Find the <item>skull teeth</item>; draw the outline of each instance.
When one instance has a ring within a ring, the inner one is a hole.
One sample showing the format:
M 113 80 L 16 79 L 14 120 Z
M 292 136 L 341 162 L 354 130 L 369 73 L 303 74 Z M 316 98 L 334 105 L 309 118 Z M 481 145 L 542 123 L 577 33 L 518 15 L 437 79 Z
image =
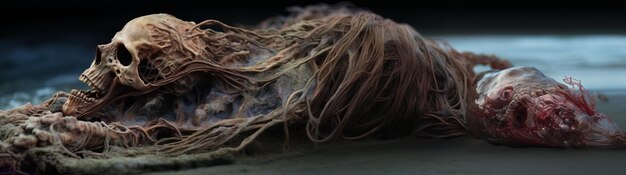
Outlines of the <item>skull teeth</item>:
M 73 89 L 70 93 L 70 100 L 73 101 L 79 100 L 80 101 L 86 103 L 95 102 L 96 100 L 96 98 L 90 97 L 91 96 L 87 94 L 90 93 L 94 90 L 86 92 L 85 91 Z
M 98 91 L 106 91 L 104 90 L 105 88 L 100 83 L 96 83 L 86 76 L 85 75 L 81 75 L 79 78 L 79 80 L 85 83 L 89 86 Z

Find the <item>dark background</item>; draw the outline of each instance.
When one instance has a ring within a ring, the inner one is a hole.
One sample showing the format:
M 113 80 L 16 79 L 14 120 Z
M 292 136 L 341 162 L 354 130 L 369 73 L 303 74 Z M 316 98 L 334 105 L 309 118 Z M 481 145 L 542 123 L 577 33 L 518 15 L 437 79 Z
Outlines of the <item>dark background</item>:
M 243 24 L 253 24 L 270 16 L 287 14 L 285 8 L 289 6 L 315 4 L 319 2 L 304 0 L 277 1 L 273 2 L 262 0 L 220 0 L 211 4 L 200 1 L 173 1 L 151 0 L 110 2 L 103 0 L 29 0 L 11 1 L 1 0 L 0 8 L 0 110 L 12 108 L 30 101 L 37 103 L 48 98 L 56 90 L 68 90 L 82 85 L 76 78 L 92 62 L 96 45 L 110 42 L 115 33 L 120 30 L 127 21 L 139 16 L 154 13 L 169 13 L 181 19 L 197 22 L 208 19 L 216 19 L 232 25 Z M 626 31 L 626 8 L 618 3 L 590 0 L 582 2 L 524 1 L 477 1 L 465 2 L 443 1 L 403 1 L 380 0 L 370 2 L 358 1 L 353 4 L 399 22 L 408 23 L 426 36 L 457 35 L 469 36 L 478 35 L 490 35 L 531 36 L 529 41 L 537 41 L 536 35 L 550 35 L 548 44 L 559 45 L 561 40 L 554 42 L 554 36 L 612 35 L 602 37 L 581 47 L 577 45 L 580 38 L 564 43 L 562 47 L 546 46 L 545 38 L 540 38 L 539 46 L 523 45 L 517 50 L 502 40 L 487 40 L 487 46 L 512 56 L 520 56 L 516 60 L 523 60 L 527 55 L 560 60 L 562 62 L 538 62 L 533 65 L 545 65 L 549 68 L 575 69 L 590 77 L 600 79 L 598 84 L 622 84 L 612 87 L 620 87 L 623 93 L 626 57 L 623 51 Z M 504 146 L 492 146 L 483 141 L 466 137 L 455 139 L 417 139 L 412 138 L 342 146 L 321 144 L 319 149 L 301 154 L 288 154 L 281 158 L 252 161 L 239 161 L 233 165 L 212 167 L 181 172 L 176 174 L 206 174 L 210 172 L 217 174 L 349 174 L 478 174 L 571 174 L 625 174 L 626 152 L 622 150 L 517 148 Z M 599 110 L 614 118 L 622 127 L 626 126 L 625 95 L 611 96 L 609 103 L 599 103 Z M 576 68 L 576 56 L 610 60 L 599 63 L 611 63 L 590 69 Z M 474 39 L 462 45 L 482 45 Z M 610 40 L 614 34 L 621 35 L 618 40 Z M 593 74 L 597 70 L 605 70 L 605 74 Z M 574 64 L 567 61 L 572 55 Z M 574 49 L 582 51 L 567 52 Z
M 439 1 L 399 1 L 381 0 L 379 1 L 356 1 L 351 3 L 359 7 L 368 9 L 385 17 L 401 22 L 408 23 L 423 33 L 443 34 L 510 33 L 552 33 L 575 34 L 592 32 L 597 33 L 624 33 L 626 28 L 626 7 L 620 3 L 613 3 L 598 1 L 571 2 L 531 1 L 473 1 L 469 2 Z M 291 6 L 301 6 L 320 3 L 319 1 L 300 0 L 262 1 L 223 0 L 214 2 L 208 1 L 191 1 L 187 0 L 171 1 L 144 0 L 132 1 L 117 1 L 94 0 L 88 1 L 72 0 L 40 1 L 22 0 L 3 2 L 0 6 L 3 24 L 2 31 L 10 34 L 27 32 L 44 33 L 53 32 L 57 33 L 100 32 L 107 36 L 118 30 L 129 20 L 142 15 L 154 13 L 169 13 L 184 20 L 199 21 L 207 19 L 216 19 L 229 23 L 237 23 L 252 24 L 271 16 L 285 14 L 285 8 Z M 334 4 L 342 1 L 321 1 L 327 3 Z
M 217 2 L 180 0 L 176 1 L 141 0 L 137 1 L 71 0 L 43 1 L 19 0 L 21 1 L 3 1 L 0 6 L 0 91 L 9 93 L 17 90 L 17 84 L 39 83 L 60 74 L 77 75 L 88 66 L 92 60 L 96 45 L 110 42 L 115 33 L 120 30 L 127 21 L 139 16 L 154 13 L 169 13 L 183 20 L 199 22 L 208 19 L 216 19 L 232 25 L 245 24 L 254 24 L 268 17 L 287 14 L 285 8 L 291 6 L 302 6 L 321 3 L 316 1 L 302 0 L 265 1 L 261 0 L 246 1 L 236 0 L 222 0 Z M 425 36 L 446 35 L 475 35 L 480 34 L 497 35 L 501 34 L 514 35 L 532 34 L 561 35 L 592 34 L 626 34 L 626 10 L 622 4 L 596 1 L 576 2 L 519 1 L 489 1 L 467 2 L 441 1 L 399 1 L 381 0 L 379 1 L 360 1 L 352 2 L 356 7 L 364 8 L 396 21 L 410 24 Z M 333 5 L 341 1 L 324 1 Z

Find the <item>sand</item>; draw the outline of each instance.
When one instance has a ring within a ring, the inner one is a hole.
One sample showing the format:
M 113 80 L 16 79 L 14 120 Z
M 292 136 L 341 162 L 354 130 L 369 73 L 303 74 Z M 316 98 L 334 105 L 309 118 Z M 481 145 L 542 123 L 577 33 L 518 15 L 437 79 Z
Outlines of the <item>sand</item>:
M 151 174 L 525 174 L 626 174 L 626 150 L 531 148 L 520 148 L 492 145 L 480 140 L 469 137 L 463 137 L 452 139 L 430 139 L 408 138 L 382 141 L 374 140 L 355 142 L 343 142 L 315 145 L 308 141 L 292 142 L 292 147 L 288 152 L 277 154 L 266 154 L 238 157 L 233 164 L 199 168 L 168 172 L 156 172 Z M 565 75 L 581 79 L 586 88 L 610 90 L 605 92 L 610 98 L 610 102 L 598 104 L 599 110 L 612 117 L 622 128 L 626 128 L 626 92 L 626 66 L 623 61 L 626 50 L 626 36 L 603 35 L 543 36 L 528 35 L 494 36 L 460 36 L 432 37 L 447 40 L 456 49 L 497 55 L 510 60 L 516 65 L 534 66 L 559 81 Z M 18 44 L 10 39 L 3 39 L 6 52 L 0 52 L 2 65 L 16 65 L 2 69 L 0 79 L 10 83 L 0 83 L 0 109 L 9 109 L 31 101 L 35 103 L 46 100 L 54 91 L 86 86 L 75 79 L 90 63 L 93 53 L 93 41 L 72 40 L 73 43 L 43 43 L 30 48 Z M 63 65 L 69 69 L 57 69 L 58 65 Z
M 326 174 L 464 174 L 562 174 L 626 174 L 626 150 L 608 149 L 573 149 L 526 147 L 514 147 L 493 145 L 471 137 L 461 137 L 452 139 L 439 139 L 407 138 L 383 141 L 379 140 L 372 140 L 357 142 L 341 142 L 326 144 L 321 144 L 316 147 L 311 143 L 307 146 L 299 146 L 284 153 L 247 156 L 240 157 L 232 164 L 168 172 L 149 173 L 162 175 L 173 174 Z M 598 109 L 613 118 L 623 129 L 626 124 L 626 94 L 614 93 L 607 93 L 609 101 L 598 104 Z

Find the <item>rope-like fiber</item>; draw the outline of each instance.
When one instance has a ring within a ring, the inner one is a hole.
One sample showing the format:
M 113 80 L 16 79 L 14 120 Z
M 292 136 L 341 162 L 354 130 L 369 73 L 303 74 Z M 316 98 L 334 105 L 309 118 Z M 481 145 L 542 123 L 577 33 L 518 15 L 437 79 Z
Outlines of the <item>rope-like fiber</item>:
M 205 72 L 215 76 L 216 86 L 224 92 L 235 93 L 265 86 L 304 65 L 313 71 L 303 88 L 293 90 L 285 103 L 264 115 L 226 119 L 195 129 L 185 128 L 175 122 L 162 119 L 151 121 L 142 126 L 126 126 L 117 122 L 110 123 L 81 121 L 73 117 L 50 112 L 37 116 L 34 107 L 24 108 L 0 118 L 1 124 L 12 124 L 21 126 L 21 132 L 30 131 L 34 128 L 46 128 L 39 131 L 41 138 L 52 138 L 50 144 L 60 146 L 65 154 L 74 157 L 108 158 L 118 156 L 132 156 L 153 154 L 171 156 L 205 152 L 218 149 L 237 152 L 242 150 L 268 128 L 279 125 L 284 126 L 287 147 L 289 136 L 289 123 L 295 120 L 306 123 L 305 131 L 311 141 L 324 142 L 337 138 L 358 139 L 374 135 L 397 137 L 414 134 L 436 137 L 449 137 L 463 135 L 467 127 L 465 123 L 466 101 L 471 100 L 474 74 L 472 67 L 477 64 L 506 67 L 507 63 L 495 57 L 456 52 L 441 42 L 425 39 L 409 26 L 397 23 L 368 12 L 358 12 L 342 9 L 319 16 L 305 11 L 291 18 L 304 19 L 294 22 L 287 19 L 281 28 L 276 29 L 269 26 L 265 29 L 251 30 L 230 26 L 215 20 L 204 21 L 180 33 L 169 23 L 154 25 L 158 32 L 169 35 L 167 50 L 184 50 L 182 64 L 160 81 L 151 82 L 154 90 L 196 72 Z M 45 146 L 41 140 L 30 143 L 27 136 L 4 139 L 0 152 L 0 165 L 8 165 L 18 171 L 23 156 L 13 151 L 17 147 Z M 250 55 L 250 47 L 266 49 L 272 56 L 257 64 L 245 66 L 234 64 Z M 156 138 L 154 132 L 172 132 L 172 137 Z M 236 147 L 224 147 L 238 138 L 243 138 Z M 202 28 L 209 26 L 219 26 L 223 32 Z M 110 146 L 121 146 L 128 149 L 112 151 Z M 199 46 L 192 44 L 201 41 L 206 45 Z M 91 152 L 97 149 L 103 149 L 103 153 Z M 110 101 L 123 100 L 125 95 Z

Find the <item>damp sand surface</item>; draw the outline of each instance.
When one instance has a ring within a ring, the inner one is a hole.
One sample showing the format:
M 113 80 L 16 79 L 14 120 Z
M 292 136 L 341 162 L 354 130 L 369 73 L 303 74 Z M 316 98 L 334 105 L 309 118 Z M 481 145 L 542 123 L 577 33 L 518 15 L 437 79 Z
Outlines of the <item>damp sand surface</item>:
M 341 141 L 316 145 L 304 139 L 298 140 L 292 139 L 290 151 L 274 154 L 260 154 L 238 157 L 233 164 L 182 170 L 175 172 L 156 172 L 152 174 L 524 174 L 626 174 L 626 150 L 586 149 L 520 148 L 492 145 L 480 140 L 469 137 L 462 137 L 451 139 L 430 139 L 408 138 L 392 140 L 373 140 L 354 142 Z M 609 102 L 598 103 L 599 110 L 612 117 L 622 128 L 626 128 L 626 53 L 626 35 L 457 35 L 455 36 L 433 36 L 429 38 L 446 40 L 454 49 L 479 53 L 494 54 L 509 60 L 516 65 L 537 67 L 547 75 L 559 81 L 565 76 L 571 76 L 582 81 L 585 87 L 595 92 L 601 92 L 609 97 Z M 29 45 L 16 38 L 8 38 L 0 39 L 0 98 L 0 110 L 9 109 L 31 102 L 35 104 L 42 102 L 58 90 L 68 91 L 73 88 L 87 88 L 85 84 L 79 82 L 77 76 L 90 65 L 94 52 L 93 46 L 96 42 L 88 36 L 76 37 L 72 36 L 73 40 L 38 40 Z M 65 69 L 58 69 L 61 65 Z
M 285 153 L 244 156 L 240 157 L 232 164 L 168 172 L 148 173 L 153 175 L 188 174 L 314 174 L 448 174 L 518 174 L 522 175 L 533 174 L 626 174 L 626 149 L 575 149 L 497 146 L 471 137 L 462 137 L 450 139 L 429 139 L 408 137 L 394 140 L 373 140 L 354 142 L 340 141 L 332 143 L 320 144 L 316 146 L 312 143 L 292 143 L 292 148 Z M 623 128 L 626 124 L 626 94 L 612 91 L 603 93 L 609 97 L 609 102 L 598 102 L 598 109 L 611 117 Z

